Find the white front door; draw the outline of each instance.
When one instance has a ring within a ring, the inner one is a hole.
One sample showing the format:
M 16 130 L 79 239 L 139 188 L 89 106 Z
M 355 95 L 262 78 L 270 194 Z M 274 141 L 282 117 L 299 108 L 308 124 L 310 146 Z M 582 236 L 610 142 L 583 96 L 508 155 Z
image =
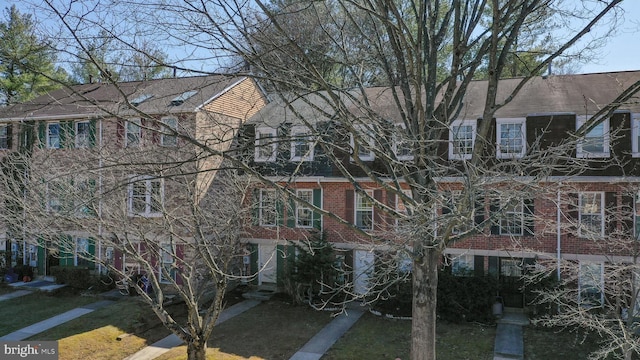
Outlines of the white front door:
M 366 294 L 369 290 L 369 279 L 372 275 L 374 270 L 374 253 L 369 251 L 363 250 L 354 250 L 354 290 L 356 294 L 361 295 Z
M 259 250 L 258 263 L 259 269 L 259 285 L 266 283 L 271 283 L 275 284 L 276 282 L 277 256 L 276 245 L 272 244 L 260 244 L 258 248 Z

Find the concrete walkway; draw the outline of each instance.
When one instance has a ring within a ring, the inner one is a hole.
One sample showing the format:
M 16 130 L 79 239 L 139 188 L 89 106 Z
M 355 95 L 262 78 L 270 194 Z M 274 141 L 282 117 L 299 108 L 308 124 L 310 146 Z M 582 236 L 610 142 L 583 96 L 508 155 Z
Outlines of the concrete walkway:
M 502 318 L 497 321 L 498 325 L 496 331 L 496 336 L 494 346 L 494 360 L 520 359 L 520 360 L 524 359 L 523 327 L 529 324 L 529 321 L 525 314 L 521 312 L 513 312 L 506 310 Z
M 167 352 L 173 348 L 182 345 L 183 341 L 176 335 L 172 334 L 126 358 L 124 360 L 148 360 L 153 359 Z M 259 304 L 261 302 L 257 300 L 245 300 L 224 310 L 220 315 L 215 325 L 217 325 L 244 312 L 245 311 Z
M 66 286 L 65 284 L 57 284 L 50 280 L 36 280 L 29 282 L 23 282 L 21 281 L 17 282 L 11 283 L 8 285 L 15 288 L 24 289 L 30 289 L 50 292 Z
M 10 293 L 0 295 L 0 301 L 3 301 L 19 297 L 32 293 L 32 291 L 26 290 L 17 290 Z
M 289 360 L 319 360 L 327 350 L 356 322 L 363 315 L 364 311 L 362 308 L 349 307 L 346 311 L 338 316 L 327 325 L 304 345 L 301 349 L 292 356 Z
M 13 332 L 2 337 L 0 337 L 0 340 L 11 341 L 20 341 L 64 323 L 92 312 L 98 309 L 110 305 L 114 301 L 104 300 L 70 310 L 66 312 Z

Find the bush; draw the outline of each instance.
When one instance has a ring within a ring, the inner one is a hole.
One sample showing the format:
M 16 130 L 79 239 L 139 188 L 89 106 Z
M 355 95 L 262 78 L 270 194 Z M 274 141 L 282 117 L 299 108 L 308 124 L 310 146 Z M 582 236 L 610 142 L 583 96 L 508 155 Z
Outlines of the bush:
M 66 284 L 72 288 L 81 289 L 86 289 L 94 283 L 91 281 L 90 270 L 85 267 L 74 267 L 56 266 L 52 266 L 51 269 L 51 273 L 56 279 L 56 283 L 61 284 Z
M 498 290 L 498 280 L 491 276 L 454 276 L 447 268 L 439 272 L 437 312 L 440 318 L 450 321 L 458 322 L 463 321 L 468 321 L 489 322 L 493 321 L 492 306 L 495 301 Z

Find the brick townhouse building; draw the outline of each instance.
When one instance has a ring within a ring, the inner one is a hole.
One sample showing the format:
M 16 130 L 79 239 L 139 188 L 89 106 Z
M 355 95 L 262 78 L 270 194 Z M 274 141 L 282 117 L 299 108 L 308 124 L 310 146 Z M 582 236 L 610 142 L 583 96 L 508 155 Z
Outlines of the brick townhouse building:
M 221 160 L 219 156 L 203 154 L 202 148 L 187 140 L 192 139 L 214 151 L 224 151 L 229 148 L 241 124 L 267 102 L 264 93 L 251 78 L 227 75 L 211 75 L 117 83 L 93 83 L 64 87 L 25 103 L 0 109 L 0 155 L 3 165 L 3 190 L 6 196 L 13 187 L 14 194 L 2 198 L 3 222 L 0 233 L 0 249 L 9 253 L 7 266 L 30 265 L 41 275 L 49 275 L 51 266 L 86 266 L 94 270 L 96 264 L 89 260 L 93 257 L 122 270 L 128 260 L 119 250 L 99 240 L 127 231 L 162 242 L 167 240 L 168 232 L 163 221 L 167 213 L 178 213 L 194 202 L 198 202 L 210 188 Z M 171 256 L 159 256 L 153 257 L 161 274 L 160 266 L 171 266 Z M 19 191 L 24 192 L 25 206 L 10 206 Z M 15 174 L 15 169 L 8 166 L 22 161 L 28 172 Z M 183 248 L 167 249 L 173 255 L 184 256 Z M 62 237 L 68 241 L 50 242 L 52 236 Z M 191 187 L 189 191 L 184 190 L 184 183 Z M 7 181 L 13 177 L 17 184 Z
M 604 281 L 605 263 L 636 261 L 631 245 L 636 240 L 640 178 L 640 106 L 636 100 L 622 103 L 601 123 L 577 139 L 573 134 L 583 123 L 614 100 L 630 85 L 640 80 L 640 71 L 534 77 L 511 102 L 497 111 L 490 123 L 487 145 L 481 155 L 483 169 L 490 169 L 473 201 L 476 209 L 469 220 L 481 225 L 479 232 L 451 243 L 445 252 L 453 272 L 462 274 L 493 275 L 501 282 L 505 306 L 524 306 L 521 274 L 528 266 L 542 260 L 556 262 L 571 260 L 579 264 L 579 285 L 586 293 Z M 352 162 L 356 155 L 378 178 L 383 179 L 387 170 L 379 158 L 386 156 L 371 150 L 380 139 L 364 138 L 371 147 L 355 146 L 352 129 L 334 130 L 343 125 L 331 118 L 333 110 L 321 96 L 316 94 L 284 102 L 273 101 L 255 114 L 243 127 L 244 139 L 249 142 L 248 161 L 266 177 L 285 186 L 308 204 L 286 200 L 274 189 L 261 187 L 254 190 L 256 209 L 247 240 L 254 252 L 248 262 L 254 273 L 259 267 L 258 284 L 282 286 L 286 258 L 291 252 L 291 241 L 306 241 L 316 228 L 322 230 L 337 251 L 336 264 L 351 270 L 355 293 L 365 293 L 379 243 L 355 231 L 349 224 L 372 233 L 393 233 L 395 223 L 372 200 L 402 210 L 402 202 Z M 437 146 L 438 162 L 442 168 L 437 185 L 446 199 L 436 211 L 437 217 L 445 217 L 453 212 L 480 126 L 487 84 L 483 81 L 474 81 L 466 94 L 457 119 L 442 134 Z M 365 89 L 377 115 L 399 122 L 388 87 Z M 319 133 L 341 153 L 339 164 L 330 162 L 314 137 Z M 499 193 L 492 197 L 491 190 L 509 187 L 518 182 L 518 199 L 502 203 Z M 499 83 L 498 100 L 505 98 L 520 79 L 505 79 Z M 399 139 L 393 146 L 397 159 L 411 161 L 412 156 Z M 323 215 L 307 205 L 312 204 L 336 216 Z M 354 191 L 354 182 L 365 191 Z M 338 164 L 353 178 L 345 177 Z M 546 157 L 555 152 L 553 163 Z M 602 292 L 590 295 L 602 299 Z M 397 141 L 390 135 L 386 141 Z

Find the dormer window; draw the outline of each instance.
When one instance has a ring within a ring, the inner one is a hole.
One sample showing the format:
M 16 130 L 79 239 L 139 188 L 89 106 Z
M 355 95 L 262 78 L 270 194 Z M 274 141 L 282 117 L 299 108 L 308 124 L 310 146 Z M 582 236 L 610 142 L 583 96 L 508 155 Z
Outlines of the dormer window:
M 52 149 L 58 149 L 61 147 L 60 134 L 60 124 L 58 123 L 50 123 L 48 124 L 47 125 L 47 148 Z
M 522 118 L 516 119 L 496 119 L 496 125 L 497 129 L 496 134 L 496 154 L 497 158 L 522 158 L 526 152 L 526 142 L 525 138 L 526 130 L 526 119 Z
M 581 139 L 577 142 L 577 151 L 576 156 L 579 158 L 605 158 L 610 156 L 609 131 L 609 119 L 607 118 L 594 127 Z M 587 122 L 588 118 L 587 116 L 581 116 L 576 118 L 576 130 L 583 126 Z
M 462 160 L 471 159 L 475 141 L 477 129 L 477 120 L 457 120 L 452 123 L 449 135 L 449 159 L 454 160 Z
M 190 90 L 192 91 L 187 91 L 177 96 L 171 100 L 170 105 L 171 106 L 178 106 L 182 105 L 185 101 L 195 95 L 198 91 L 194 90 Z
M 412 151 L 411 142 L 408 136 L 408 133 L 404 124 L 399 124 L 395 126 L 395 130 L 393 138 L 393 150 L 398 160 L 403 161 L 413 160 L 414 156 Z
M 131 119 L 126 122 L 126 142 L 125 147 L 135 147 L 140 145 L 141 139 L 141 131 L 142 131 L 140 119 Z
M 262 128 L 257 128 L 255 134 L 255 161 L 260 162 L 271 162 L 275 161 L 277 152 L 277 132 L 275 128 L 270 128 L 264 127 Z
M 362 125 L 354 127 L 355 133 L 351 134 L 350 140 L 350 144 L 352 149 L 352 159 L 354 154 L 362 161 L 373 161 L 375 158 L 375 154 L 373 150 L 375 144 L 374 131 L 371 125 Z
M 137 106 L 149 99 L 153 97 L 153 95 L 151 94 L 142 94 L 131 100 L 130 101 L 131 105 L 136 106 Z
M 313 160 L 314 152 L 314 148 L 310 129 L 305 126 L 293 126 L 291 129 L 291 161 L 309 161 Z
M 640 113 L 633 113 L 631 117 L 632 145 L 632 157 L 640 157 Z

